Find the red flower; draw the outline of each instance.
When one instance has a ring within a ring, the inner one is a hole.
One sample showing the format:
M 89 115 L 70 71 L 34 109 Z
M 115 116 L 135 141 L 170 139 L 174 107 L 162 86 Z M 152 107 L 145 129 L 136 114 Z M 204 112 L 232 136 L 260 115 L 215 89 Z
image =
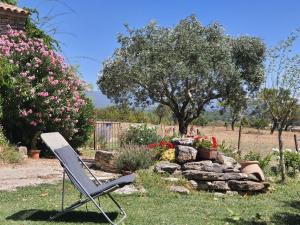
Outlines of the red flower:
M 194 140 L 198 140 L 202 138 L 201 137 L 200 135 L 196 135 L 195 137 L 194 135 Z
M 216 136 L 215 138 L 213 135 L 212 140 L 212 148 L 217 148 L 218 145 L 217 144 Z
M 157 147 L 160 145 L 157 143 L 152 143 L 147 146 L 148 149 L 152 149 Z
M 168 148 L 173 149 L 174 147 L 174 145 L 170 142 L 168 142 L 167 146 L 168 144 Z
M 167 143 L 166 141 L 162 140 L 160 143 L 161 148 L 162 147 L 166 147 Z

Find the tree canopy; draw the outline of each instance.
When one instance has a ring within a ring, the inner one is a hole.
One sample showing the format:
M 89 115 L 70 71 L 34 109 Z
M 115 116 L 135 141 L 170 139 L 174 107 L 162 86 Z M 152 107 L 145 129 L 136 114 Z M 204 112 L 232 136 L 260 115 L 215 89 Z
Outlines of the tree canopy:
M 127 34 L 119 34 L 118 39 L 120 47 L 116 49 L 112 57 L 105 61 L 97 84 L 105 95 L 116 103 L 125 103 L 137 106 L 149 105 L 157 102 L 167 106 L 172 110 L 178 121 L 179 129 L 182 134 L 186 134 L 188 124 L 198 117 L 204 110 L 205 106 L 215 99 L 222 101 L 229 99 L 238 99 L 250 92 L 255 91 L 260 85 L 263 79 L 263 63 L 265 48 L 261 40 L 257 38 L 245 36 L 234 38 L 224 33 L 222 26 L 216 23 L 206 26 L 201 25 L 194 15 L 182 20 L 173 28 L 159 26 L 155 23 L 150 23 L 143 28 L 132 29 L 127 26 Z

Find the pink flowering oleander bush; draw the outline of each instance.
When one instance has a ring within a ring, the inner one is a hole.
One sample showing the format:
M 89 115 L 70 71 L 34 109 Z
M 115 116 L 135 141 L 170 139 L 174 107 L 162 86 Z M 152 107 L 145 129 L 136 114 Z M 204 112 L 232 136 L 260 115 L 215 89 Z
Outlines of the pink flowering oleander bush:
M 76 73 L 76 70 L 65 63 L 63 57 L 59 55 L 53 50 L 49 49 L 44 43 L 42 39 L 28 38 L 25 32 L 9 29 L 8 33 L 0 35 L 0 57 L 4 58 L 14 67 L 10 75 L 13 81 L 9 87 L 1 88 L 3 117 L 2 122 L 8 138 L 14 142 L 21 142 L 29 146 L 35 133 L 39 131 L 59 131 L 68 139 L 76 145 L 80 145 L 87 139 L 88 135 L 92 128 L 93 118 L 93 108 L 89 99 L 85 97 L 84 91 L 86 84 L 80 80 Z

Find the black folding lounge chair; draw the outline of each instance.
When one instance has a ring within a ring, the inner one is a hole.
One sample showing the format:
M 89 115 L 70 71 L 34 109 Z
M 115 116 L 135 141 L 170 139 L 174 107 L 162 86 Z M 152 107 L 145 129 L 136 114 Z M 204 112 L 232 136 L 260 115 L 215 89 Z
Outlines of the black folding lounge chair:
M 62 199 L 62 203 L 61 208 L 62 210 L 55 215 L 49 218 L 50 221 L 64 214 L 77 208 L 90 201 L 92 201 L 96 207 L 104 216 L 110 224 L 115 225 L 120 223 L 126 218 L 126 214 L 124 210 L 114 198 L 110 194 L 110 192 L 125 185 L 129 184 L 133 182 L 135 177 L 133 174 L 121 177 L 112 181 L 104 183 L 100 182 L 92 173 L 86 165 L 80 158 L 73 149 L 63 137 L 60 133 L 56 132 L 51 133 L 45 133 L 41 134 L 41 138 L 45 143 L 53 152 L 57 158 L 60 162 L 63 168 L 63 176 Z M 123 216 L 118 222 L 114 223 L 108 216 L 104 211 L 102 207 L 94 199 L 106 194 L 111 199 L 118 208 Z M 80 200 L 74 203 L 70 206 L 64 209 L 64 188 L 65 174 L 67 174 L 70 180 L 80 193 Z M 94 180 L 91 180 L 86 174 L 84 168 L 93 176 Z

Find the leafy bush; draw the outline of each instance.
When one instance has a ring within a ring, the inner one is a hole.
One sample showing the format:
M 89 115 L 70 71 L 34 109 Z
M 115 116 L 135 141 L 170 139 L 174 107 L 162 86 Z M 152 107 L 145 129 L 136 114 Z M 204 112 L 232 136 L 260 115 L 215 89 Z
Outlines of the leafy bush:
M 218 145 L 218 151 L 224 153 L 225 156 L 231 157 L 235 159 L 238 159 L 238 155 L 236 150 L 231 145 L 227 145 L 224 140 L 223 140 L 221 144 Z
M 85 84 L 78 77 L 75 69 L 66 65 L 62 57 L 57 54 L 54 50 L 49 49 L 42 39 L 30 38 L 22 31 L 18 31 L 10 29 L 7 34 L 0 35 L 0 57 L 5 58 L 14 68 L 10 75 L 14 84 L 7 86 L 1 86 L 2 103 L 3 113 L 2 123 L 5 130 L 10 141 L 14 143 L 19 142 L 29 146 L 36 132 L 41 131 L 58 131 L 74 145 L 77 146 L 81 144 L 87 139 L 88 133 L 92 128 L 92 119 L 93 113 L 91 101 L 84 96 Z
M 158 142 L 161 138 L 157 133 L 155 129 L 156 128 L 149 128 L 145 125 L 139 125 L 137 126 L 132 126 L 123 134 L 122 141 L 121 139 L 122 144 L 126 144 L 143 145 L 149 145 L 149 144 Z
M 17 152 L 15 148 L 9 144 L 9 143 L 5 137 L 2 131 L 2 129 L 0 126 L 0 162 L 11 163 L 17 163 L 21 161 L 21 156 L 19 152 Z
M 147 149 L 146 147 L 134 145 L 124 145 L 120 150 L 121 152 L 116 160 L 116 164 L 117 168 L 120 172 L 123 171 L 131 171 L 133 172 L 139 169 L 145 169 L 152 165 L 154 163 L 155 155 L 156 155 L 155 150 L 151 149 Z
M 269 165 L 272 158 L 272 154 L 269 154 L 264 157 L 259 153 L 251 151 L 244 156 L 244 160 L 254 161 L 258 161 L 260 166 L 263 170 L 266 169 Z
M 285 149 L 284 152 L 285 166 L 287 170 L 287 172 L 291 172 L 293 176 L 294 175 L 295 175 L 297 170 L 300 171 L 300 153 L 292 150 L 290 149 Z M 277 148 L 273 149 L 274 154 L 279 158 L 279 149 L 275 149 Z M 292 169 L 292 171 L 289 170 Z

